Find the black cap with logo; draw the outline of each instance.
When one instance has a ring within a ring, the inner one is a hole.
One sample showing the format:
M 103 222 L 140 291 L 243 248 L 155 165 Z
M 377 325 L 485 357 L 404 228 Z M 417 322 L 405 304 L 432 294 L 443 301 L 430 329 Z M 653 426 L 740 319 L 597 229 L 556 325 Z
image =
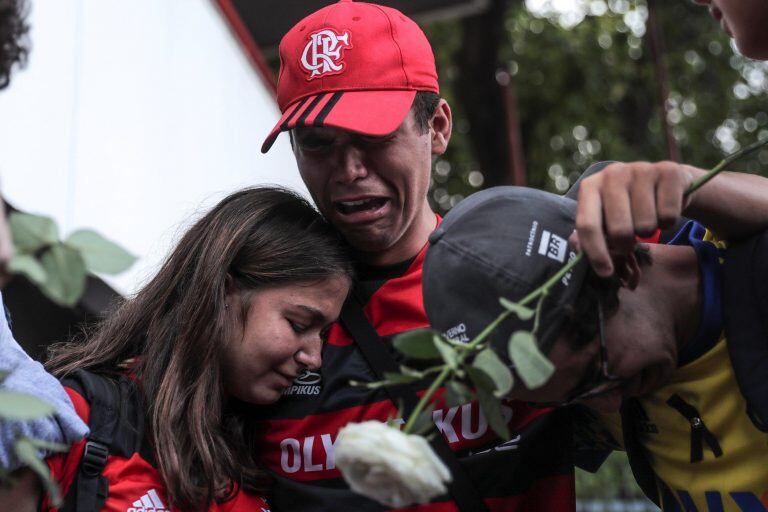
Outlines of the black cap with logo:
M 531 188 L 515 187 L 497 187 L 476 193 L 460 203 L 448 213 L 441 224 L 431 235 L 424 266 L 423 291 L 426 313 L 433 327 L 453 340 L 468 341 L 475 337 L 504 310 L 499 301 L 500 296 L 516 303 L 544 283 L 576 255 L 567 241 L 575 226 L 576 202 L 571 199 Z M 588 262 L 584 259 L 551 288 L 543 303 L 537 337 L 540 348 L 546 353 L 561 331 L 567 308 L 575 302 L 588 269 Z M 534 320 L 523 321 L 511 314 L 490 337 L 499 354 L 506 354 L 507 341 L 513 332 L 521 329 L 530 330 Z

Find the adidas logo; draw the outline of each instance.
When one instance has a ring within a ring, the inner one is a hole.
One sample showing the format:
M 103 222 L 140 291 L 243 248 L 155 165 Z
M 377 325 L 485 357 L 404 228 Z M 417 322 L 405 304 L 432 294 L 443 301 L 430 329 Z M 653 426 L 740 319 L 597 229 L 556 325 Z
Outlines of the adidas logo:
M 128 508 L 126 512 L 171 512 L 165 506 L 155 490 L 151 489 L 139 499 L 133 502 L 132 506 Z

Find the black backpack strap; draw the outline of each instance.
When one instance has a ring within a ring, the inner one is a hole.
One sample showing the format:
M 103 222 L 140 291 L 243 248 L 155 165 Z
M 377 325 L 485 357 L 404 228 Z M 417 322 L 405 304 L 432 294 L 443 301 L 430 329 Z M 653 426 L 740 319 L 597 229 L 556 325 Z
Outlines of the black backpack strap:
M 620 410 L 624 447 L 634 477 L 638 485 L 646 496 L 658 506 L 661 506 L 658 486 L 659 482 L 653 470 L 642 442 L 638 439 L 637 422 L 647 416 L 638 399 L 634 398 L 628 398 L 623 401 Z
M 763 432 L 768 432 L 768 339 L 768 247 L 768 230 L 744 241 L 730 244 L 725 254 L 723 297 L 726 338 L 731 361 L 740 390 L 747 403 L 747 413 L 755 426 Z
M 141 453 L 142 457 L 153 463 L 146 449 L 143 434 L 143 414 L 140 400 L 133 383 L 125 377 L 111 378 L 83 370 L 77 370 L 63 380 L 62 384 L 75 390 L 89 403 L 90 409 L 89 427 L 90 432 L 86 439 L 85 449 L 79 464 L 75 478 L 66 496 L 61 512 L 95 512 L 101 509 L 108 495 L 108 482 L 102 474 L 109 455 L 118 455 L 126 458 L 137 452 Z
M 86 438 L 86 445 L 74 480 L 67 495 L 61 512 L 95 512 L 101 509 L 108 494 L 107 480 L 102 475 L 119 418 L 119 409 L 120 399 L 118 385 L 110 379 L 82 370 L 78 370 L 61 383 L 78 391 L 90 404 L 89 434 Z
M 358 300 L 352 295 L 344 304 L 340 317 L 341 321 L 353 338 L 377 378 L 383 381 L 385 372 L 399 372 L 399 367 L 392 354 L 387 350 L 383 341 L 368 320 Z M 433 449 L 450 470 L 453 480 L 448 487 L 449 493 L 461 512 L 487 512 L 488 509 L 475 486 L 442 435 L 434 435 L 430 442 Z M 389 386 L 383 388 L 395 405 L 403 403 L 404 415 L 408 416 L 418 403 L 418 397 L 411 387 L 407 385 Z

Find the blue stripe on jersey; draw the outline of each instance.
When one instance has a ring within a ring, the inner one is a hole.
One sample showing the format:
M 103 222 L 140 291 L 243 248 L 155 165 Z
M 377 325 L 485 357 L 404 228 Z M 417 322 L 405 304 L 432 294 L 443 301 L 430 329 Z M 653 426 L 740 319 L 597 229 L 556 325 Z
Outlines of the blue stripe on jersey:
M 698 259 L 702 286 L 700 323 L 694 338 L 683 347 L 678 356 L 678 368 L 693 361 L 711 349 L 719 340 L 723 327 L 723 316 L 721 298 L 722 268 L 720 261 L 720 250 L 711 242 L 702 240 L 707 230 L 702 225 L 694 221 L 688 221 L 668 244 L 673 245 L 684 245 L 691 246 L 696 252 Z

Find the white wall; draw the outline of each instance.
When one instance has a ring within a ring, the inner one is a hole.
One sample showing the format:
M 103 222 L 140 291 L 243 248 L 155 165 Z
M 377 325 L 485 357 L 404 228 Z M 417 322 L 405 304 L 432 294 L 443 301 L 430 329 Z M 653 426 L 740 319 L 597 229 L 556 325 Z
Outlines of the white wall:
M 10 88 L 0 92 L 0 189 L 10 202 L 22 210 L 54 216 L 65 235 L 80 227 L 92 227 L 142 257 L 133 268 L 119 277 L 106 279 L 122 292 L 132 292 L 152 271 L 192 216 L 234 189 L 258 183 L 278 183 L 304 192 L 286 137 L 281 137 L 266 157 L 259 152 L 261 142 L 279 116 L 277 106 L 244 55 L 212 0 L 32 0 L 30 18 L 33 47 L 28 67 L 14 75 Z

